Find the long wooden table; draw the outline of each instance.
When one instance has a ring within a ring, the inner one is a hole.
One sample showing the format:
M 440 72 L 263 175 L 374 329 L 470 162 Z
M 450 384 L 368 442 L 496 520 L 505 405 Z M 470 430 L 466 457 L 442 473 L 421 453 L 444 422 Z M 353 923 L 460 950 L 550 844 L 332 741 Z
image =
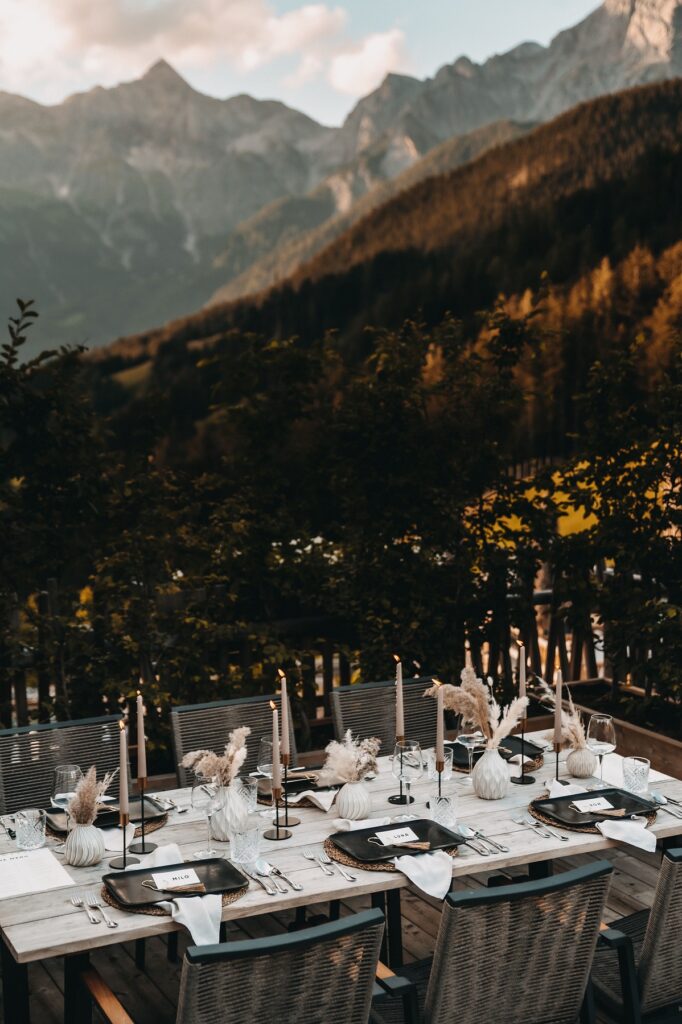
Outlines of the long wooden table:
M 84 912 L 71 905 L 71 896 L 82 891 L 97 889 L 112 854 L 94 868 L 66 868 L 77 886 L 3 900 L 0 878 L 0 931 L 2 936 L 4 1004 L 6 1024 L 29 1021 L 26 964 L 59 955 L 67 958 L 67 983 L 70 963 L 82 966 L 93 948 L 141 939 L 177 930 L 170 918 L 135 914 L 109 908 L 109 912 L 119 924 L 117 930 L 91 924 Z M 366 894 L 387 911 L 390 946 L 388 952 L 394 964 L 399 960 L 400 890 L 411 884 L 402 873 L 371 872 L 352 868 L 356 880 L 348 883 L 335 869 L 332 878 L 303 856 L 302 848 L 310 846 L 320 849 L 322 841 L 334 830 L 335 808 L 326 814 L 313 808 L 296 808 L 301 824 L 293 828 L 291 838 L 280 842 L 262 841 L 262 854 L 303 886 L 302 891 L 269 897 L 254 881 L 245 896 L 223 910 L 224 922 Z M 617 844 L 596 834 L 564 832 L 568 840 L 548 839 L 512 820 L 528 806 L 529 801 L 543 795 L 546 781 L 554 776 L 555 756 L 549 753 L 544 767 L 534 773 L 537 782 L 531 786 L 512 786 L 505 799 L 487 802 L 476 797 L 470 788 L 457 784 L 463 778 L 456 772 L 446 791 L 458 793 L 458 820 L 479 828 L 511 849 L 509 853 L 483 856 L 464 846 L 453 860 L 453 878 L 490 870 L 529 865 L 531 874 L 542 875 L 553 859 L 611 848 Z M 398 790 L 387 758 L 381 758 L 379 776 L 367 784 L 372 795 L 372 816 L 395 816 L 404 811 L 428 817 L 426 804 L 435 784 L 425 779 L 412 786 L 415 802 L 409 809 L 387 803 L 387 797 Z M 149 838 L 157 844 L 177 843 L 186 859 L 206 845 L 206 822 L 192 808 L 185 814 L 170 813 L 168 824 Z M 652 829 L 659 841 L 682 834 L 682 822 L 661 810 Z M 616 753 L 605 759 L 605 781 L 620 784 L 622 759 Z M 653 787 L 682 800 L 682 781 L 659 776 Z M 181 807 L 189 805 L 190 794 L 188 789 L 166 793 Z M 15 846 L 4 833 L 0 839 L 0 853 L 11 852 Z M 67 985 L 65 1020 L 70 1024 L 76 1019 L 68 1004 L 69 996 Z M 215 844 L 217 848 L 229 854 L 228 844 Z M 562 754 L 561 775 L 567 777 Z

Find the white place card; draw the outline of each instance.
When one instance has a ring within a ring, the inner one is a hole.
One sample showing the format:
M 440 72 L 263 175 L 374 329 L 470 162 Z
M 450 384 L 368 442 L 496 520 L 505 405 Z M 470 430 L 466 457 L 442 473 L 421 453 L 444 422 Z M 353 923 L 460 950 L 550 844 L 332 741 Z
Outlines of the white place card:
M 407 842 L 411 842 L 418 841 L 418 836 L 410 827 L 405 827 L 400 829 L 377 832 L 376 834 L 381 843 L 385 846 L 389 846 Z
M 18 851 L 0 856 L 0 900 L 33 893 L 38 893 L 76 884 L 72 878 L 50 850 L 46 848 L 29 851 Z
M 604 810 L 613 809 L 613 804 L 609 802 L 606 798 L 601 797 L 597 798 L 580 799 L 573 798 L 573 804 L 580 812 L 587 813 Z
M 200 880 L 194 869 L 189 868 L 168 872 L 152 873 L 152 878 L 155 884 L 158 889 L 165 889 L 174 888 L 182 885 L 197 884 Z

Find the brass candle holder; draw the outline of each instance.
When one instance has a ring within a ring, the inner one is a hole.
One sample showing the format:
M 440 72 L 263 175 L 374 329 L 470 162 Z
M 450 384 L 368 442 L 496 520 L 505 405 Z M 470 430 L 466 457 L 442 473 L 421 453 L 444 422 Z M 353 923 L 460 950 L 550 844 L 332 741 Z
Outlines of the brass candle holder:
M 145 793 L 147 778 L 138 778 L 138 790 L 140 795 L 141 813 L 141 832 L 140 841 L 131 844 L 130 849 L 131 853 L 144 855 L 154 851 L 158 845 L 146 842 L 145 831 Z
M 266 830 L 263 834 L 264 838 L 273 841 L 281 841 L 291 837 L 293 833 L 288 829 L 280 824 L 280 802 L 282 795 L 282 787 L 277 788 L 273 788 L 272 793 L 275 806 L 275 811 L 274 828 Z
M 120 825 L 122 832 L 122 843 L 123 845 L 122 856 L 111 860 L 108 865 L 115 870 L 125 870 L 129 864 L 135 864 L 139 863 L 139 859 L 135 857 L 128 857 L 126 847 L 126 830 L 129 823 L 129 813 L 120 813 Z

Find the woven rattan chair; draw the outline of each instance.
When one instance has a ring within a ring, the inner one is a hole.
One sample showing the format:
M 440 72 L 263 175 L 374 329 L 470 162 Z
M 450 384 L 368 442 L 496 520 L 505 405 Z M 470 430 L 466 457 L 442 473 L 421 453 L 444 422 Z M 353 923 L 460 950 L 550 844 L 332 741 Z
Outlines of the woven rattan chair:
M 601 934 L 593 965 L 592 976 L 597 1002 L 617 1021 L 626 1024 L 662 1020 L 682 1020 L 678 1007 L 682 1002 L 682 944 L 680 940 L 682 929 L 682 848 L 669 850 L 664 854 L 652 909 L 639 912 L 614 922 Z
M 219 946 L 188 947 L 183 964 L 176 1024 L 366 1024 L 369 1018 L 371 1001 L 378 988 L 374 982 L 384 924 L 383 915 L 380 910 L 369 910 L 309 929 L 266 938 L 224 943 Z M 81 973 L 80 980 L 106 1020 L 118 1024 L 135 1024 L 95 970 L 88 968 Z M 391 991 L 390 984 L 381 989 L 384 999 L 391 995 L 402 996 L 405 987 Z
M 392 754 L 395 742 L 395 684 L 393 680 L 334 688 L 331 694 L 331 703 L 335 737 L 340 740 L 348 729 L 361 738 L 375 736 L 382 740 L 382 754 Z M 436 727 L 436 709 L 434 700 L 423 697 L 425 689 L 432 684 L 432 678 L 405 679 L 403 686 L 404 710 L 406 738 L 418 740 L 424 748 L 434 746 Z
M 60 764 L 77 764 L 85 772 L 92 764 L 96 765 L 98 776 L 119 766 L 119 714 L 104 717 L 29 726 L 0 730 L 0 814 L 11 813 L 25 807 L 49 807 L 54 785 L 54 768 Z M 118 796 L 118 774 L 110 789 L 111 796 Z
M 247 756 L 243 770 L 244 774 L 256 769 L 260 739 L 272 737 L 272 713 L 270 707 L 271 700 L 281 709 L 281 698 L 280 694 L 175 707 L 171 711 L 171 718 L 177 777 L 179 786 L 191 785 L 192 775 L 191 770 L 183 769 L 180 764 L 185 754 L 195 749 L 210 749 L 222 754 L 230 731 L 242 726 L 249 726 L 252 732 L 247 741 Z M 291 766 L 298 764 L 292 716 L 289 710 Z
M 399 974 L 412 980 L 418 990 L 422 1021 L 429 1024 L 571 1024 L 594 1021 L 594 1008 L 588 981 L 612 867 L 607 861 L 572 870 L 552 878 L 477 891 L 450 893 L 445 902 L 433 960 L 420 962 L 399 970 Z M 398 1005 L 388 1002 L 377 1005 L 375 1013 L 377 1022 L 401 1022 Z

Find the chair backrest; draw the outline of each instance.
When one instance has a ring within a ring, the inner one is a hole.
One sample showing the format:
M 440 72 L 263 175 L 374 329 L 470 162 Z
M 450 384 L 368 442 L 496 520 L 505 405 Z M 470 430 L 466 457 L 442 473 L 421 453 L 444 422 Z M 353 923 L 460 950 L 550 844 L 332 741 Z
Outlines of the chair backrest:
M 96 765 L 98 777 L 119 766 L 119 723 L 121 714 L 95 718 L 37 725 L 0 730 L 0 813 L 12 813 L 24 807 L 49 807 L 54 783 L 54 768 L 61 764 L 76 764 L 85 772 L 92 765 Z M 118 797 L 118 774 L 109 791 L 110 795 Z
M 449 894 L 444 906 L 426 998 L 425 1019 L 429 1024 L 478 1024 L 482 1021 L 502 1021 L 506 1024 L 573 1024 L 578 1018 L 592 963 L 612 868 L 607 861 L 599 861 L 552 878 L 485 890 Z
M 276 1021 L 304 1024 L 365 1024 L 369 1018 L 372 990 L 384 924 L 382 911 L 370 910 L 345 917 L 338 921 L 284 935 L 206 947 L 189 947 L 184 958 L 176 1024 L 271 1024 Z
M 330 693 L 335 736 L 340 741 L 348 728 L 359 738 L 375 736 L 382 740 L 382 754 L 392 754 L 395 742 L 395 680 L 337 687 Z M 403 692 L 406 738 L 418 740 L 423 748 L 434 747 L 436 735 L 436 700 L 422 697 L 426 688 L 432 685 L 432 678 L 428 678 L 406 679 L 403 685 Z
M 670 849 L 664 854 L 657 884 L 653 906 L 649 918 L 639 961 L 638 976 L 642 1013 L 648 1014 L 655 1010 L 682 1002 L 682 944 L 679 939 L 682 928 L 682 848 Z
M 250 726 L 251 733 L 247 740 L 247 756 L 243 769 L 244 774 L 256 769 L 260 740 L 272 737 L 272 713 L 269 702 L 274 701 L 281 713 L 281 696 L 277 694 L 175 707 L 170 710 L 177 777 L 180 786 L 190 785 L 192 778 L 191 770 L 183 769 L 180 764 L 185 754 L 195 749 L 209 749 L 217 753 L 223 753 L 230 731 L 243 726 Z M 289 709 L 291 765 L 297 765 L 297 753 L 291 713 Z

